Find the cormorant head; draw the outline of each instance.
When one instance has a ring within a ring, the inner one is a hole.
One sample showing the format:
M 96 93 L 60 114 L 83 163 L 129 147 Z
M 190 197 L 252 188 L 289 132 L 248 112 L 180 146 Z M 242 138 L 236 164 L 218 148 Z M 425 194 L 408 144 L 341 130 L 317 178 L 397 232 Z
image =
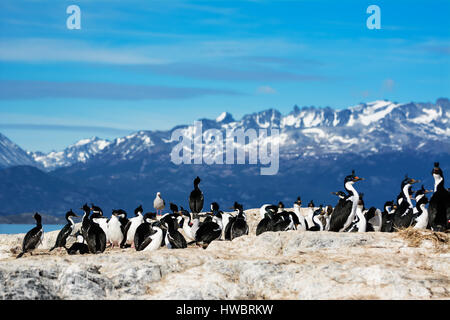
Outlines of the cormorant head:
M 385 202 L 384 206 L 384 210 L 387 212 L 389 212 L 391 209 L 392 208 L 394 207 L 394 201 L 389 201 Z
M 235 202 L 232 208 L 230 209 L 233 209 L 237 211 L 241 211 L 243 210 L 243 206 L 240 204 L 236 202 Z
M 302 202 L 301 197 L 299 196 L 294 204 L 298 204 L 296 205 L 301 206 Z
M 200 184 L 201 180 L 198 176 L 197 176 L 195 180 L 194 181 L 194 186 L 198 186 Z
M 318 209 L 314 211 L 313 216 L 319 215 L 323 213 L 323 206 L 322 203 Z
M 170 209 L 174 214 L 177 213 L 178 213 L 178 206 L 176 204 L 172 203 L 170 203 Z
M 347 182 L 354 183 L 365 179 L 363 178 L 361 178 L 357 176 L 356 177 L 355 170 L 352 170 L 352 174 L 345 177 L 344 184 L 349 183 Z
M 278 205 L 279 210 L 280 209 L 284 209 L 285 207 L 284 203 L 280 201 Z
M 97 213 L 99 217 L 100 216 L 103 216 L 103 212 L 101 208 L 97 206 L 95 206 L 92 202 L 91 205 L 91 210 Z
M 71 208 L 70 211 L 69 210 L 66 214 L 66 219 L 68 219 L 70 217 L 78 217 L 72 210 Z
M 217 202 L 213 202 L 212 204 L 211 202 L 211 211 L 214 212 L 218 212 L 219 210 L 219 204 Z
M 150 220 L 155 220 L 156 218 L 156 213 L 149 212 L 145 214 L 144 217 L 144 221 L 147 221 L 147 219 Z
M 185 210 L 181 205 L 180 207 L 180 214 L 188 217 L 192 217 L 191 216 L 187 210 Z
M 84 204 L 82 208 L 81 208 L 86 214 L 90 214 L 91 208 L 86 204 L 88 203 Z
M 274 205 L 269 205 L 271 206 L 266 206 L 265 211 L 266 209 L 266 212 L 276 213 L 278 209 L 278 207 Z
M 112 215 L 117 216 L 122 216 L 124 218 L 128 217 L 127 216 L 127 212 L 122 209 L 117 210 L 113 209 L 112 211 Z
M 420 182 L 420 180 L 416 180 L 412 178 L 409 178 L 408 175 L 405 175 L 405 179 L 402 181 L 401 186 L 402 191 L 403 189 L 406 185 L 410 185 Z M 410 194 L 412 193 L 412 190 L 409 190 Z
M 314 208 L 315 206 L 313 201 L 312 199 L 308 205 L 309 208 Z
M 425 189 L 423 184 L 421 188 L 421 189 L 417 190 L 415 194 L 416 201 L 417 201 L 421 200 L 417 198 L 421 196 L 421 195 L 424 196 L 428 193 L 433 192 L 429 190 L 428 190 Z
M 34 218 L 39 225 L 41 222 L 41 216 L 40 214 L 36 212 L 34 215 Z
M 424 187 L 424 185 L 422 185 L 421 189 L 417 190 L 415 194 L 416 206 L 419 206 L 423 204 L 427 204 L 428 202 L 428 198 L 426 197 L 426 193 L 432 192 L 427 190 Z
M 143 208 L 141 204 L 140 206 L 136 208 L 134 212 L 136 217 L 137 215 L 138 217 L 138 215 L 143 213 Z
M 435 162 L 434 165 L 434 169 L 433 167 L 432 174 L 434 175 L 438 175 L 442 177 L 443 177 L 443 172 L 439 165 L 439 162 Z

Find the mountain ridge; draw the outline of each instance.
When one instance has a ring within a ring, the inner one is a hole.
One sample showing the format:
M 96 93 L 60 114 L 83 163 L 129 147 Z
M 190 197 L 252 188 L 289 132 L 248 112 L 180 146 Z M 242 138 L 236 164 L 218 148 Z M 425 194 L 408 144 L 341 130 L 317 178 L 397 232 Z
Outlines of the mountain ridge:
M 298 149 L 307 149 L 310 145 L 321 152 L 303 152 L 302 156 L 309 156 L 316 154 L 349 152 L 357 146 L 356 153 L 368 154 L 396 150 L 401 150 L 406 146 L 412 148 L 414 143 L 425 152 L 450 149 L 450 101 L 445 98 L 439 98 L 435 104 L 429 103 L 409 103 L 399 104 L 386 100 L 379 100 L 354 106 L 339 110 L 335 110 L 329 107 L 295 107 L 289 114 L 283 115 L 275 109 L 269 109 L 245 115 L 239 120 L 234 120 L 233 116 L 226 111 L 214 120 L 208 119 L 200 119 L 204 129 L 234 130 L 241 129 L 280 129 L 282 134 L 288 135 L 285 140 L 289 142 L 293 140 Z M 168 149 L 174 146 L 170 142 L 170 134 L 177 129 L 188 129 L 193 125 L 179 125 L 169 130 L 161 130 L 157 131 L 145 130 L 138 131 L 125 137 L 121 137 L 111 141 L 98 139 L 89 144 L 90 149 L 76 150 L 75 145 L 71 146 L 60 152 L 53 152 L 46 155 L 33 153 L 33 157 L 36 162 L 49 171 L 81 162 L 85 163 L 103 153 L 116 156 L 121 153 L 136 153 L 136 151 L 125 150 L 123 146 L 152 153 L 149 149 Z M 76 156 L 54 160 L 58 156 L 62 156 L 76 152 Z M 101 148 L 90 147 L 96 143 L 101 143 L 105 146 Z M 355 137 L 370 136 L 371 144 L 366 140 Z M 285 145 L 280 145 L 281 155 L 286 152 Z M 397 141 L 392 141 L 392 135 L 397 135 Z M 123 159 L 129 159 L 129 155 Z

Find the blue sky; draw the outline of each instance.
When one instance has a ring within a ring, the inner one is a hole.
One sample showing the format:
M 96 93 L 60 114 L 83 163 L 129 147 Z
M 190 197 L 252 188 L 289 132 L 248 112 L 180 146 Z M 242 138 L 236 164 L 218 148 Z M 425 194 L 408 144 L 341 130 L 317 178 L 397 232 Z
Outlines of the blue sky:
M 0 4 L 0 131 L 27 150 L 40 151 L 60 150 L 80 139 L 95 135 L 110 139 L 138 130 L 161 130 L 202 118 L 215 118 L 223 111 L 229 111 L 237 120 L 245 114 L 273 108 L 287 114 L 296 105 L 330 106 L 337 109 L 379 99 L 389 99 L 399 102 L 434 102 L 438 97 L 450 97 L 450 42 L 449 1 L 213 1 L 149 1 L 36 1 L 2 0 Z M 381 10 L 381 30 L 369 30 L 366 26 L 367 6 L 377 4 Z M 81 30 L 68 30 L 66 8 L 74 3 L 81 8 Z

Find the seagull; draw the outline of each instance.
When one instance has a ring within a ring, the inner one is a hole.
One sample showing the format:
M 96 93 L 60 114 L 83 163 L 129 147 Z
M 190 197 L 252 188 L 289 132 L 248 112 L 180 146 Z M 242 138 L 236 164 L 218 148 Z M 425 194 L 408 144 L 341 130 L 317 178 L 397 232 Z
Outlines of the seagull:
M 162 215 L 162 211 L 165 207 L 165 201 L 162 199 L 161 194 L 162 193 L 158 192 L 154 201 L 154 207 L 156 210 L 158 215 L 158 211 L 160 211 L 160 213 L 159 214 Z

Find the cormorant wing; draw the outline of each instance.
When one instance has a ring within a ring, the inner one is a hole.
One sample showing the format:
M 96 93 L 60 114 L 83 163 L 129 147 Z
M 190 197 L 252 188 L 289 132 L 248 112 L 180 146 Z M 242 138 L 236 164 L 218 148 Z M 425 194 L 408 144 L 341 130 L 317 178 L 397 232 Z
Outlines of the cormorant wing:
M 129 229 L 131 225 L 131 221 L 129 219 L 125 227 L 123 232 L 124 236 L 121 245 L 120 243 L 121 248 L 126 243 L 127 239 L 127 234 Z
M 24 239 L 23 246 L 23 252 L 25 252 L 31 249 L 35 249 L 36 247 L 39 243 L 43 232 L 42 227 L 38 227 L 36 226 L 27 233 Z

